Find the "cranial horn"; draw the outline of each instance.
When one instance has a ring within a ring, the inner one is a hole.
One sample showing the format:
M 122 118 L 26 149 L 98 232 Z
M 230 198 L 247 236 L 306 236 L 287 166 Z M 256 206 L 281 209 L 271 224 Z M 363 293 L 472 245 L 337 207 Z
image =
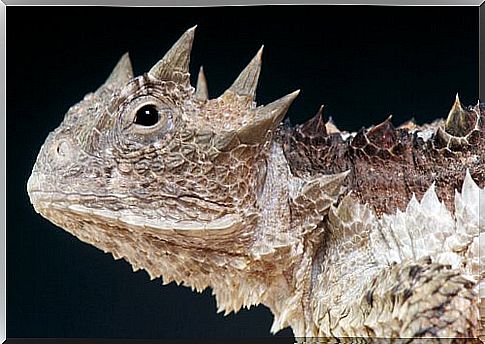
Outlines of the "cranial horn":
M 195 97 L 201 100 L 208 100 L 208 88 L 206 78 L 203 69 L 201 65 L 199 72 L 197 81 Z
M 265 106 L 257 108 L 256 111 L 255 119 L 248 124 L 237 130 L 236 135 L 241 143 L 250 144 L 258 143 L 262 141 L 268 131 L 274 129 L 282 120 L 293 101 L 299 94 L 300 90 L 297 90 Z
M 110 86 L 121 87 L 125 85 L 129 80 L 133 78 L 133 72 L 131 63 L 128 52 L 124 53 L 118 62 L 109 76 L 106 80 L 102 87 L 105 86 Z
M 286 113 L 289 107 L 299 93 L 301 91 L 297 90 L 265 106 L 250 110 L 254 118 L 248 123 L 239 128 L 230 130 L 218 136 L 215 140 L 215 147 L 220 151 L 228 151 L 236 147 L 240 144 L 258 144 L 266 141 L 266 133 L 278 125 Z
M 236 94 L 240 96 L 244 96 L 248 97 L 250 101 L 254 101 L 258 81 L 261 69 L 262 58 L 262 54 L 264 46 L 263 44 L 257 53 L 247 66 L 240 74 L 234 82 L 224 93 L 221 97 L 224 98 L 232 96 L 232 94 Z
M 149 74 L 152 77 L 161 80 L 170 80 L 180 83 L 189 84 L 189 67 L 190 57 L 196 25 L 186 31 L 165 55 L 165 56 L 150 69 Z

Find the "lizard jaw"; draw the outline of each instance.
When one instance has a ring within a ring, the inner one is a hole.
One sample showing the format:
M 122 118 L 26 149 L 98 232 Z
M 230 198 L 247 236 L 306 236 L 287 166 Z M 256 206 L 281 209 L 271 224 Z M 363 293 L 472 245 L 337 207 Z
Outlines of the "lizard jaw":
M 106 223 L 115 226 L 136 228 L 138 227 L 159 232 L 177 232 L 189 236 L 200 236 L 204 237 L 213 234 L 227 234 L 232 233 L 241 229 L 245 226 L 245 222 L 240 215 L 234 214 L 227 214 L 208 222 L 188 221 L 175 221 L 161 218 L 157 219 L 149 219 L 137 214 L 132 214 L 127 210 L 121 210 L 116 212 L 108 209 L 100 209 L 92 208 L 76 203 L 68 204 L 47 200 L 46 195 L 52 195 L 53 194 L 40 191 L 30 191 L 29 196 L 36 212 L 50 220 L 54 220 L 65 215 L 81 218 L 87 215 L 91 218 L 99 220 L 99 223 Z
M 61 211 L 66 210 L 78 216 L 88 215 L 94 218 L 98 218 L 102 221 L 118 226 L 129 227 L 142 227 L 149 230 L 160 231 L 168 231 L 183 232 L 188 235 L 201 236 L 206 236 L 210 232 L 217 231 L 218 233 L 237 230 L 243 226 L 244 222 L 240 216 L 235 214 L 227 214 L 214 220 L 208 222 L 188 221 L 176 221 L 165 219 L 148 219 L 138 214 L 133 214 L 126 210 L 122 210 L 115 212 L 104 209 L 97 209 L 88 207 L 78 204 L 71 204 L 66 207 L 54 205 L 54 208 Z
M 149 218 L 143 214 L 133 213 L 130 208 L 124 209 L 111 209 L 99 207 L 94 207 L 83 205 L 85 199 L 101 199 L 109 201 L 115 201 L 121 199 L 126 199 L 130 196 L 119 194 L 105 194 L 79 193 L 65 192 L 61 190 L 50 189 L 42 174 L 36 173 L 32 173 L 27 182 L 27 189 L 30 200 L 36 211 L 51 221 L 53 217 L 59 218 L 64 213 L 81 219 L 86 216 L 98 219 L 100 223 L 106 222 L 114 226 L 137 227 L 141 227 L 157 231 L 172 231 L 183 232 L 188 235 L 203 236 L 215 231 L 219 233 L 232 232 L 241 228 L 246 223 L 239 214 L 230 213 L 222 214 L 216 218 L 204 221 L 188 220 L 177 220 L 165 218 L 161 215 L 155 218 Z M 211 204 L 215 202 L 205 201 Z

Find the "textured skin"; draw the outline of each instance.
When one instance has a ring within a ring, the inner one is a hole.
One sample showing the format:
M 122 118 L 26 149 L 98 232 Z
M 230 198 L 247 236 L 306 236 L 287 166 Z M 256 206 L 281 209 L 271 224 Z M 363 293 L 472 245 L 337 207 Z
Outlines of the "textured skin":
M 395 129 L 390 120 L 356 133 L 340 132 L 332 122 L 324 122 L 322 108 L 310 122 L 294 127 L 279 124 L 298 91 L 265 106 L 255 106 L 254 97 L 261 64 L 262 48 L 228 90 L 216 99 L 207 99 L 207 83 L 201 68 L 196 90 L 189 83 L 188 64 L 194 33 L 192 27 L 147 74 L 134 78 L 128 55 L 124 55 L 104 84 L 69 110 L 60 126 L 51 133 L 42 147 L 28 182 L 28 193 L 37 212 L 80 239 L 129 262 L 134 270 L 145 269 L 152 278 L 162 277 L 165 284 L 174 281 L 201 291 L 211 286 L 220 311 L 227 313 L 261 303 L 267 305 L 275 316 L 272 333 L 291 325 L 296 337 L 333 337 L 406 338 L 408 342 L 420 337 L 447 338 L 477 338 L 481 327 L 479 287 L 483 277 L 479 238 L 484 229 L 484 199 L 485 115 L 481 104 L 463 108 L 457 98 L 447 119 L 421 126 L 409 122 Z M 156 107 L 159 119 L 152 126 L 141 123 L 138 110 L 147 104 Z

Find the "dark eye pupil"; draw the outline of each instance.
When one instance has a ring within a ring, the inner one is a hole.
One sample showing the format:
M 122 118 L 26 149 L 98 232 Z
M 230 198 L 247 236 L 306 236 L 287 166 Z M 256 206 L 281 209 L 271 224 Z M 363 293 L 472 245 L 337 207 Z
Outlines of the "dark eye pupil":
M 150 126 L 154 125 L 158 122 L 159 118 L 159 114 L 157 108 L 153 105 L 146 105 L 142 107 L 137 111 L 134 121 L 134 123 L 137 124 L 145 126 Z

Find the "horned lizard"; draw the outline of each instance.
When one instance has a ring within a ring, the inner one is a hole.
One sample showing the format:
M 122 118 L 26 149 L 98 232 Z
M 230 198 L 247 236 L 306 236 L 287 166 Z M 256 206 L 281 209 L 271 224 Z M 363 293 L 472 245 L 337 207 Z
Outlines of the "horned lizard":
M 274 313 L 273 333 L 290 325 L 296 337 L 448 338 L 479 337 L 480 323 L 485 321 L 479 310 L 481 303 L 479 288 L 484 278 L 479 252 L 479 239 L 484 229 L 485 141 L 485 104 L 464 107 L 457 97 L 446 119 L 419 126 L 411 121 L 395 128 L 390 118 L 380 124 L 352 133 L 339 130 L 331 121 L 324 122 L 323 107 L 310 122 L 294 126 L 281 123 L 298 90 L 262 107 L 255 103 L 255 92 L 261 67 L 262 48 L 223 95 L 209 100 L 206 81 L 202 68 L 195 88 L 190 85 L 189 60 L 195 29 L 190 28 L 149 72 L 134 78 L 128 54 L 124 54 L 104 84 L 68 110 L 61 125 L 48 136 L 39 153 L 27 186 L 30 199 L 38 213 L 82 240 L 112 254 L 115 259 L 125 258 L 135 270 L 145 269 L 152 278 L 162 277 L 164 283 L 177 282 L 198 291 L 212 287 L 219 310 L 228 313 L 262 303 Z

